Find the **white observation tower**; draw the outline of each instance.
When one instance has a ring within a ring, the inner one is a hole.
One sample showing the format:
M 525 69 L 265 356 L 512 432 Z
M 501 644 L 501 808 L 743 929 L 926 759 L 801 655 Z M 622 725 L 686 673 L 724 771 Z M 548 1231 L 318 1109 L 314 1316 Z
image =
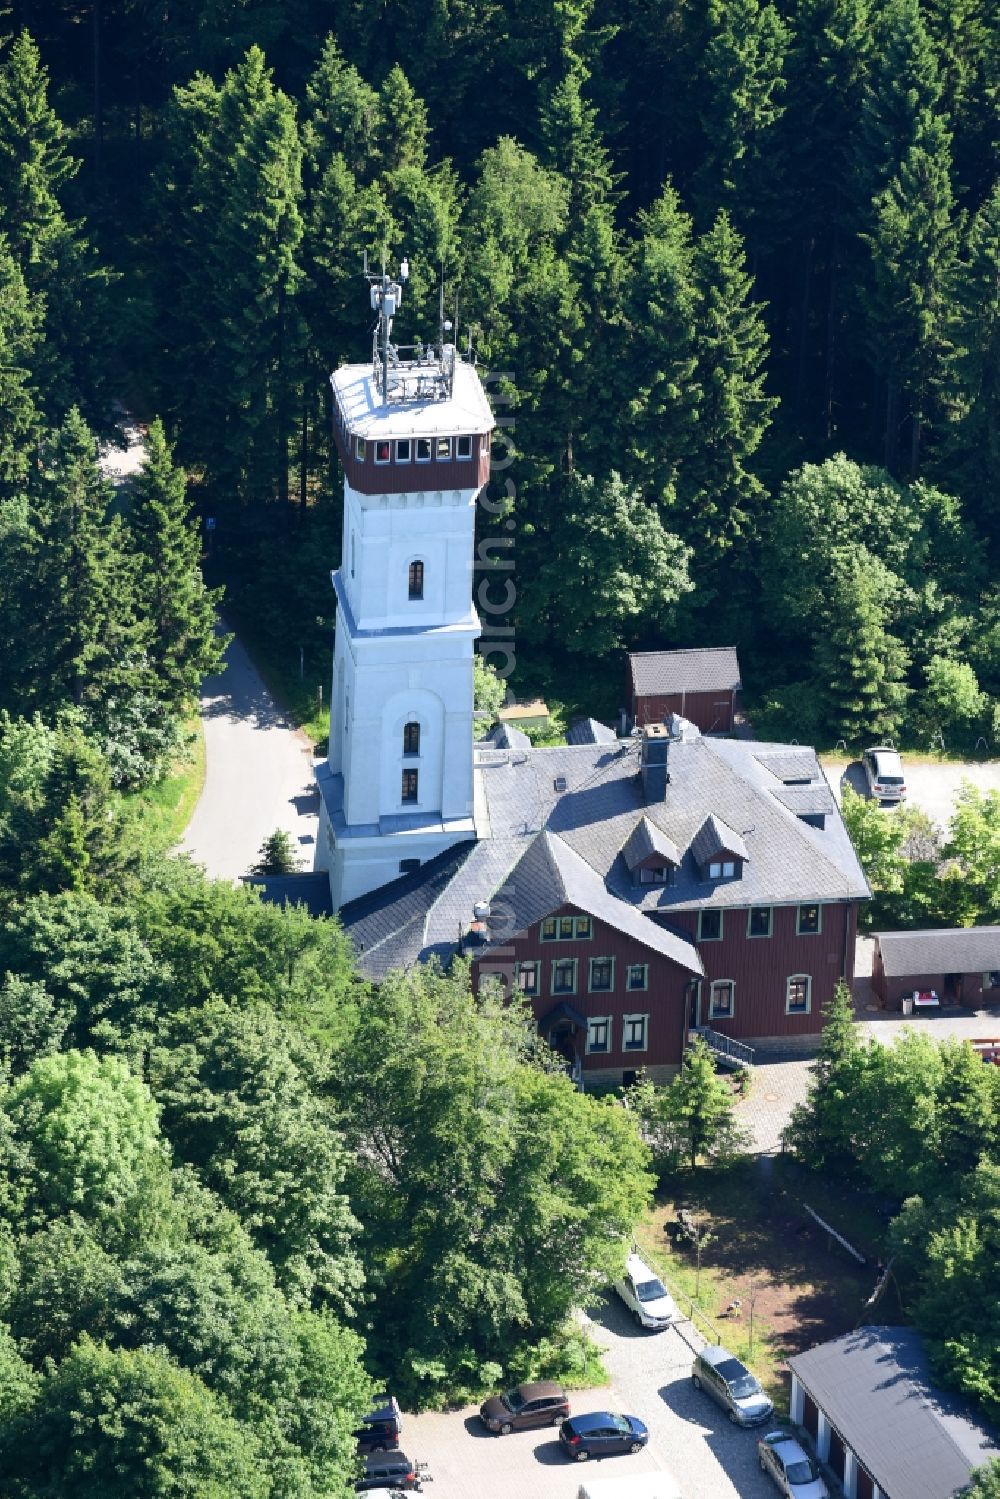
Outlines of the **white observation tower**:
M 476 501 L 489 475 L 490 434 L 494 421 L 479 376 L 444 337 L 450 326 L 442 318 L 437 345 L 396 347 L 390 337 L 409 270 L 405 259 L 395 281 L 385 271 L 368 277 L 376 320 L 371 364 L 343 366 L 332 374 L 334 436 L 345 473 L 342 566 L 331 574 L 337 602 L 328 763 L 318 772 L 322 801 L 316 865 L 329 871 L 334 909 L 409 872 L 456 843 L 475 838 L 473 763 L 473 652 L 481 627 L 472 599 Z

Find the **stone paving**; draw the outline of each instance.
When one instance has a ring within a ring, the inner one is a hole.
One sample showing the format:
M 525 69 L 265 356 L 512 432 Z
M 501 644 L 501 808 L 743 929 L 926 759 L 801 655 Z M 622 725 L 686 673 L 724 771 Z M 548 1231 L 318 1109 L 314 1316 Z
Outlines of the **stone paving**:
M 812 1057 L 797 1057 L 781 1059 L 758 1059 L 754 1066 L 751 1091 L 747 1098 L 740 1101 L 736 1111 L 738 1121 L 751 1133 L 753 1154 L 773 1154 L 781 1149 L 781 1133 L 790 1116 L 794 1105 L 804 1100 L 807 1092 Z

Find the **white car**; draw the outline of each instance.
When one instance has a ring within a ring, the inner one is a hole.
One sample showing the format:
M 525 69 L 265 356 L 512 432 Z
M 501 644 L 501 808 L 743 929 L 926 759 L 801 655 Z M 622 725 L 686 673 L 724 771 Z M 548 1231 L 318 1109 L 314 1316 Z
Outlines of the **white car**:
M 758 1440 L 758 1452 L 761 1469 L 773 1478 L 781 1494 L 790 1499 L 829 1499 L 829 1490 L 820 1476 L 813 1460 L 790 1434 L 782 1431 L 772 1431 Z
M 889 747 L 875 746 L 865 750 L 862 756 L 862 766 L 871 796 L 880 801 L 902 801 L 906 795 L 905 779 L 901 759 L 897 751 Z
M 625 1276 L 614 1284 L 615 1290 L 631 1311 L 637 1323 L 647 1329 L 660 1330 L 669 1326 L 678 1319 L 677 1308 L 671 1297 L 654 1271 L 637 1254 L 630 1254 L 627 1259 Z

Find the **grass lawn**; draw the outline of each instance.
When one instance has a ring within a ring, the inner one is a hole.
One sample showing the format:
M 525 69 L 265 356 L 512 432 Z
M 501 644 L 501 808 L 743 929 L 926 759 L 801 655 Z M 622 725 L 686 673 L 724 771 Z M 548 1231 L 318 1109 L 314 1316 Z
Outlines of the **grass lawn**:
M 195 712 L 185 726 L 186 749 L 167 776 L 157 783 L 124 799 L 126 808 L 135 818 L 140 829 L 143 846 L 152 851 L 167 851 L 179 841 L 189 821 L 204 785 L 206 770 L 204 736 L 200 716 Z
M 728 1172 L 698 1171 L 663 1190 L 635 1235 L 641 1253 L 662 1274 L 685 1316 L 695 1307 L 694 1321 L 704 1336 L 717 1339 L 752 1366 L 779 1408 L 787 1412 L 789 1383 L 787 1356 L 846 1332 L 865 1320 L 864 1303 L 875 1285 L 875 1262 L 883 1254 L 886 1224 L 869 1196 L 804 1170 L 789 1159 L 744 1163 Z M 676 1238 L 677 1207 L 687 1208 L 713 1237 L 703 1246 L 699 1286 L 695 1252 L 689 1240 Z M 806 1203 L 867 1257 L 868 1264 L 860 1266 L 816 1225 L 802 1207 Z M 904 1321 L 892 1285 L 872 1314 L 879 1321 Z M 738 1299 L 742 1304 L 738 1314 L 727 1316 L 725 1308 Z M 751 1299 L 753 1303 L 753 1335 L 751 1348 Z

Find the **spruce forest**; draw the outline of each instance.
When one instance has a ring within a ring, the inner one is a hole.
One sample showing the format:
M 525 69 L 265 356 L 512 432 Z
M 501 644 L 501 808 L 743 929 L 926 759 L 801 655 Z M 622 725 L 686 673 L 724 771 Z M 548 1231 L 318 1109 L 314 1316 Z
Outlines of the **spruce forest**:
M 139 811 L 182 751 L 201 679 L 221 662 L 220 606 L 259 659 L 314 691 L 329 675 L 343 490 L 331 434 L 329 371 L 367 357 L 371 327 L 361 257 L 412 267 L 396 331 L 403 344 L 437 336 L 440 300 L 485 374 L 500 417 L 491 505 L 478 518 L 488 555 L 514 555 L 515 692 L 609 717 L 619 706 L 623 649 L 736 643 L 757 733 L 829 746 L 891 736 L 903 745 L 996 750 L 1000 721 L 1000 11 L 986 0 L 385 0 L 0 0 L 0 1494 L 15 1499 L 347 1499 L 356 1474 L 355 1426 L 386 1382 L 412 1410 L 533 1377 L 585 1380 L 589 1358 L 570 1313 L 610 1281 L 654 1182 L 634 1113 L 575 1089 L 518 1007 L 472 994 L 462 965 L 363 983 L 340 928 L 209 879 L 150 840 Z M 969 1087 L 988 1135 L 954 1157 L 953 1201 L 914 1165 L 898 1178 L 929 1201 L 904 1217 L 900 1255 L 947 1261 L 943 1213 L 996 1237 L 995 1098 L 978 1076 Z M 992 1415 L 1000 1408 L 998 1346 L 964 1323 L 939 1366 Z M 131 486 L 111 487 L 99 459 L 134 419 L 147 429 L 145 468 Z M 855 1148 L 820 1085 L 797 1129 L 841 1161 Z M 996 1299 L 993 1251 L 965 1264 L 964 1295 Z M 922 1286 L 924 1325 L 940 1354 L 948 1340 L 939 1302 Z

